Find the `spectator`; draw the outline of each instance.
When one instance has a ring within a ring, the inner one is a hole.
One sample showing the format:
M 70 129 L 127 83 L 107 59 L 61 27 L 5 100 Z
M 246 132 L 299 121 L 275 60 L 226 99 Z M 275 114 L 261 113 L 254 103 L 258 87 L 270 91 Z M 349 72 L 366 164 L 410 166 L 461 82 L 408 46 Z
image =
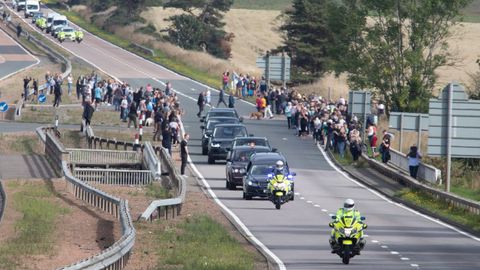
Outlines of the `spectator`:
M 38 83 L 37 79 L 33 79 L 33 83 L 31 84 L 33 84 L 34 96 L 34 100 L 36 100 L 38 96 L 39 92 L 38 94 L 39 89 L 38 87 Z
M 136 128 L 137 130 L 137 116 L 136 105 L 134 101 L 132 101 L 129 108 L 128 118 L 128 122 L 127 126 L 129 129 L 132 122 L 133 122 L 135 130 Z
M 376 135 L 377 131 L 376 127 L 374 123 L 372 123 L 368 128 L 368 134 L 367 132 L 368 137 L 369 145 L 371 148 L 372 153 L 372 157 L 375 158 L 376 156 L 376 151 L 377 137 Z
M 199 110 L 197 114 L 197 117 L 201 117 L 202 113 L 204 109 L 205 103 L 205 93 L 203 92 L 201 92 L 198 97 L 197 102 L 197 103 Z
M 68 91 L 68 95 L 70 96 L 72 92 L 73 78 L 71 74 L 70 73 L 67 77 L 67 83 Z
M 422 158 L 421 154 L 420 154 L 416 145 L 414 145 L 410 147 L 410 152 L 406 155 L 408 159 L 409 163 L 409 166 L 410 176 L 415 179 L 417 178 L 418 170 L 420 163 L 420 161 Z
M 19 22 L 16 28 L 16 32 L 17 38 L 20 38 L 21 34 L 23 30 Z
M 167 149 L 169 154 L 171 155 L 171 147 L 172 139 L 171 132 L 168 126 L 167 127 L 163 129 L 162 134 L 162 147 L 166 148 Z
M 29 84 L 32 79 L 31 77 L 25 77 L 23 80 L 23 95 L 24 101 L 27 101 L 29 94 Z
M 211 93 L 210 89 L 207 88 L 205 95 L 205 103 L 209 105 L 211 105 Z
M 95 110 L 98 111 L 98 106 L 102 101 L 102 90 L 100 86 L 101 86 L 99 82 L 97 85 L 97 86 L 94 91 L 95 99 Z
M 228 88 L 229 79 L 230 73 L 227 71 L 222 74 L 222 90 L 226 91 Z
M 345 157 L 345 149 L 347 137 L 345 128 L 343 127 L 345 126 L 341 126 L 338 131 L 336 138 L 336 143 L 338 152 L 341 159 L 344 159 Z
M 82 90 L 83 86 L 82 84 L 83 76 L 79 76 L 77 79 L 76 84 L 76 90 L 77 100 L 79 100 L 81 95 L 82 95 Z
M 235 99 L 233 95 L 230 95 L 228 101 L 228 107 L 230 108 L 234 108 L 235 106 Z
M 189 138 L 189 134 L 185 132 L 184 137 L 180 145 L 181 145 L 180 153 L 181 159 L 181 175 L 185 175 L 185 168 L 187 164 L 188 160 L 188 146 L 187 148 Z
M 290 102 L 288 102 L 286 107 L 285 110 L 285 115 L 287 118 L 288 129 L 291 129 L 292 115 L 292 103 Z
M 120 104 L 120 117 L 123 122 L 127 122 L 128 110 L 128 101 L 126 96 L 123 96 L 122 100 Z
M 154 130 L 153 141 L 160 140 L 161 140 L 160 136 L 162 133 L 162 124 L 164 121 L 163 115 L 161 110 L 159 109 L 157 109 L 157 110 L 154 117 L 154 121 L 155 125 Z
M 268 87 L 267 81 L 266 81 L 264 76 L 262 76 L 260 81 L 259 86 L 260 94 L 265 95 L 267 91 L 267 87 Z
M 171 133 L 172 145 L 176 145 L 178 142 L 178 135 L 179 125 L 176 118 L 175 117 L 171 117 L 174 118 L 170 121 L 169 122 L 169 126 Z M 173 115 L 175 114 L 171 114 L 171 116 Z
M 54 102 L 53 107 L 59 107 L 61 100 L 62 91 L 61 87 L 61 83 L 60 81 L 56 81 L 54 88 Z
M 350 132 L 350 152 L 351 152 L 354 163 L 356 163 L 358 160 L 362 152 L 361 145 L 361 141 L 360 132 L 356 129 L 352 129 Z
M 390 159 L 390 148 L 391 140 L 390 136 L 385 129 L 384 131 L 383 129 L 383 135 L 382 142 L 380 146 L 379 152 L 381 153 L 382 161 L 382 162 L 386 164 Z
M 80 131 L 83 132 L 84 128 L 86 129 L 89 125 L 90 126 L 94 111 L 94 109 L 89 100 L 88 99 L 85 103 L 84 101 L 84 110 L 82 116 L 84 121 L 82 122 Z
M 264 116 L 265 119 L 268 118 L 272 119 L 274 117 L 272 112 L 271 109 L 271 105 L 270 101 L 267 96 L 264 96 L 263 99 L 266 106 L 265 105 Z
M 242 90 L 244 82 L 244 78 L 242 74 L 240 74 L 235 87 L 236 87 L 235 95 L 240 98 L 244 95 L 242 95 Z
M 224 94 L 224 89 L 221 89 L 219 93 L 219 97 L 217 105 L 218 108 L 221 102 L 222 103 L 226 106 L 224 107 L 227 107 L 227 105 L 224 98 L 225 92 Z

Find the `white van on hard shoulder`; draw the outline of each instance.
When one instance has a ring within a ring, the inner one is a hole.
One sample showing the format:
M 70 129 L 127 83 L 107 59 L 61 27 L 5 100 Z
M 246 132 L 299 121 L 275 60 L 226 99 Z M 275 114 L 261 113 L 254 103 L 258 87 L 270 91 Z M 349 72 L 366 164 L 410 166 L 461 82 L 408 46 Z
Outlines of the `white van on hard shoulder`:
M 31 16 L 36 12 L 39 12 L 40 10 L 40 2 L 37 0 L 29 0 L 25 1 L 25 18 L 27 18 Z

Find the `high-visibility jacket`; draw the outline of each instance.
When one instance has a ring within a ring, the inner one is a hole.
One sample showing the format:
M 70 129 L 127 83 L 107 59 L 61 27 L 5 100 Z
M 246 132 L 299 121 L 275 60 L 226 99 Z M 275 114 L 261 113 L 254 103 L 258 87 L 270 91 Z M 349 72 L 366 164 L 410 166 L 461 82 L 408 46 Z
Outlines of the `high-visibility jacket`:
M 75 37 L 78 38 L 83 39 L 84 34 L 83 33 L 82 31 L 78 30 L 76 31 L 75 32 Z

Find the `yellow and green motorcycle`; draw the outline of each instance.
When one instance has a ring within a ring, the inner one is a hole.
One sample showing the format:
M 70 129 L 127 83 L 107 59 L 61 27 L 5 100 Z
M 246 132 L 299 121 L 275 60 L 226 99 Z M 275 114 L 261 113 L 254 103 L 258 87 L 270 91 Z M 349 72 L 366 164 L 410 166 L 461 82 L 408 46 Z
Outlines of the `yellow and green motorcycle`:
M 269 180 L 267 188 L 268 188 L 269 199 L 274 203 L 275 207 L 279 210 L 281 207 L 281 205 L 289 201 L 291 196 L 291 182 L 283 175 L 279 174 L 274 176 L 271 174 L 268 175 Z
M 335 253 L 341 257 L 344 264 L 349 264 L 351 258 L 352 258 L 356 255 L 360 255 L 360 251 L 364 248 L 366 242 L 363 236 L 363 232 L 368 226 L 364 223 L 365 217 L 360 217 L 359 215 L 355 215 L 354 211 L 350 211 L 340 216 L 332 216 L 333 221 L 328 225 L 333 229 L 331 235 L 330 244 L 332 248 L 332 253 Z

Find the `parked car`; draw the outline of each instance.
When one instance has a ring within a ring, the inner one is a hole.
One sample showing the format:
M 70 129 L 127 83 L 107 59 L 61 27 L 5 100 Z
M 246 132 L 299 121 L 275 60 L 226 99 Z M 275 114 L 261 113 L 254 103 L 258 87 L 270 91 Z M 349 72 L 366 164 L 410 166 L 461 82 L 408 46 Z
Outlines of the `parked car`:
M 276 148 L 272 148 L 269 143 L 268 139 L 265 137 L 238 137 L 233 140 L 232 147 L 232 149 L 239 146 L 261 146 L 268 147 L 271 151 L 276 152 L 277 150 Z
M 235 109 L 231 108 L 211 108 L 207 113 L 207 114 L 200 119 L 200 122 L 205 122 L 205 123 L 209 121 L 209 118 L 214 117 L 233 117 L 239 119 L 240 122 L 244 121 L 243 120 L 238 114 Z
M 241 186 L 243 183 L 243 177 L 246 172 L 246 167 L 250 159 L 253 154 L 258 153 L 270 152 L 272 150 L 268 147 L 262 146 L 238 146 L 233 148 L 229 152 L 227 156 L 226 173 L 226 188 L 232 190 L 236 189 L 237 186 Z
M 238 124 L 239 122 L 238 118 L 234 117 L 211 117 L 208 122 L 200 127 L 202 130 L 202 154 L 207 156 L 208 152 L 208 145 L 210 136 L 213 134 L 213 131 L 216 125 L 221 124 Z
M 274 171 L 276 162 L 280 160 L 284 162 L 284 173 L 291 182 L 292 184 L 289 195 L 291 200 L 294 200 L 294 185 L 293 178 L 296 174 L 290 171 L 286 158 L 281 153 L 275 152 L 270 152 L 268 153 L 257 153 L 252 156 L 251 157 L 246 169 L 246 173 L 243 179 L 243 199 L 249 200 L 255 197 L 267 197 L 268 193 L 267 186 L 268 186 L 269 178 L 271 178 Z
M 215 127 L 212 135 L 209 139 L 208 148 L 208 164 L 214 164 L 216 160 L 226 159 L 228 154 L 227 148 L 231 148 L 232 141 L 236 137 L 241 137 L 248 136 L 247 130 L 245 126 L 241 124 L 220 124 Z

